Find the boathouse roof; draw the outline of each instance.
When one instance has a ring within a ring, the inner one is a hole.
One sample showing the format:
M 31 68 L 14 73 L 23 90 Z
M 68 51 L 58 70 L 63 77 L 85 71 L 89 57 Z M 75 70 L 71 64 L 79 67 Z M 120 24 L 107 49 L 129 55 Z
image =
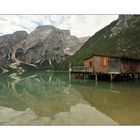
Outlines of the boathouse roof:
M 140 59 L 139 58 L 135 58 L 124 56 L 115 56 L 111 55 L 99 54 L 92 54 L 92 55 L 88 57 L 83 59 L 84 60 L 86 60 L 94 56 L 108 57 L 116 58 L 127 59 L 140 61 Z

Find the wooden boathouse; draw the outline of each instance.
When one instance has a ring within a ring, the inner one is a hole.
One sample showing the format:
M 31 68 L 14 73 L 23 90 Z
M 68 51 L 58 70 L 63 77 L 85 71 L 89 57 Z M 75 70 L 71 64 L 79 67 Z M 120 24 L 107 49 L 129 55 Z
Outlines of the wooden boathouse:
M 137 78 L 140 78 L 140 59 L 131 58 L 127 57 L 110 56 L 104 55 L 95 55 L 95 54 L 89 57 L 84 59 L 83 62 L 84 66 L 82 67 L 72 67 L 72 73 L 80 74 L 78 75 L 84 78 L 89 77 L 91 77 L 95 79 L 95 80 L 100 79 L 110 79 L 110 81 L 116 80 L 120 80 L 127 79 L 125 80 L 134 79 L 137 75 Z

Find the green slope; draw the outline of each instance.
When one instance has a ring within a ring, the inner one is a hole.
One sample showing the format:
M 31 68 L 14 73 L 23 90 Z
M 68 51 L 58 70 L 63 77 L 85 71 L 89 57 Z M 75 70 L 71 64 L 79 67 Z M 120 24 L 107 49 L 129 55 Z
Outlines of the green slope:
M 69 62 L 74 66 L 83 65 L 83 59 L 87 57 L 88 57 L 94 53 L 95 54 L 101 54 L 119 56 L 125 56 L 135 58 L 140 58 L 140 16 L 138 15 L 136 16 L 132 16 L 127 23 L 128 25 L 128 27 L 123 29 L 118 33 L 115 35 L 111 35 L 112 33 L 111 29 L 116 26 L 117 20 L 113 22 L 112 23 L 101 30 L 99 31 L 94 35 L 84 44 L 80 50 L 75 53 L 75 54 L 64 61 L 60 62 L 56 67 L 56 70 L 67 70 Z

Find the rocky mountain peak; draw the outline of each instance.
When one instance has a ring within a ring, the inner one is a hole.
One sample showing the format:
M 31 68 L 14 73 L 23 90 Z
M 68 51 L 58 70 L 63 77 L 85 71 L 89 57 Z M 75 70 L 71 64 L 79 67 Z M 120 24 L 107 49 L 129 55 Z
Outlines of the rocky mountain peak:
M 70 30 L 59 29 L 55 27 L 52 25 L 42 25 L 44 26 L 39 26 L 33 31 L 36 32 L 34 31 L 40 32 L 44 31 L 45 32 L 53 31 L 62 32 L 60 33 L 66 36 L 69 36 L 70 34 Z
M 17 31 L 13 33 L 9 39 L 11 39 L 12 43 L 13 41 L 13 45 L 14 47 L 15 43 L 18 43 L 23 40 L 27 38 L 28 34 L 26 31 Z
M 116 26 L 111 29 L 112 33 L 111 36 L 112 36 L 116 35 L 125 29 L 128 28 L 129 24 L 128 26 L 129 19 L 130 21 L 133 16 L 134 15 L 132 15 L 119 15 L 116 25 Z
M 44 25 L 36 27 L 35 31 L 36 30 L 39 29 L 43 29 L 48 30 L 49 29 L 56 30 L 57 28 L 55 26 L 51 25 Z
M 44 61 L 49 60 L 49 63 L 52 64 L 51 61 L 56 61 L 57 64 L 63 56 L 64 57 L 66 55 L 71 55 L 75 53 L 84 43 L 84 40 L 82 41 L 75 36 L 74 36 L 70 34 L 70 30 L 59 29 L 51 25 L 44 25 L 46 26 L 41 26 L 36 28 L 34 31 L 29 34 L 25 42 L 24 49 L 25 54 L 22 56 L 21 57 L 22 60 L 26 62 L 33 63 L 35 63 L 39 61 Z
M 24 31 L 18 31 L 12 34 L 7 35 L 3 36 L 0 37 L 0 53 L 2 57 L 0 62 L 3 62 L 3 57 L 5 60 L 4 64 L 5 63 L 6 63 L 7 57 L 8 55 L 13 62 L 18 61 L 37 65 L 39 67 L 43 67 L 48 69 L 52 69 L 54 65 L 58 63 L 62 60 L 63 60 L 70 55 L 74 54 L 78 49 L 80 49 L 86 40 L 84 38 L 80 38 L 80 39 L 75 36 L 71 35 L 70 30 L 59 29 L 51 25 L 46 25 L 44 26 L 40 26 L 38 27 L 33 31 L 29 34 L 28 34 Z
M 131 18 L 133 15 L 119 15 L 118 20 L 118 21 L 122 20 L 125 21 Z
M 61 30 L 62 33 L 66 36 L 70 36 L 71 35 L 70 30 Z
M 21 36 L 20 37 L 26 38 L 28 34 L 26 31 L 17 31 L 12 34 L 12 35 L 17 37 Z
M 0 36 L 0 48 L 4 46 L 6 46 L 10 48 L 12 48 L 18 43 L 23 40 L 27 38 L 28 35 L 27 32 L 23 31 L 16 31 L 18 32 L 14 32 L 13 34 L 3 35 L 5 36 Z

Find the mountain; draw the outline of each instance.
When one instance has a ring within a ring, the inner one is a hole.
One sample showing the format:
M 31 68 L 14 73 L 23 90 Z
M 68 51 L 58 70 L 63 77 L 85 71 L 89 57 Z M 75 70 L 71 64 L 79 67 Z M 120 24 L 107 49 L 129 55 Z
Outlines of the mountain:
M 88 38 L 89 37 L 86 37 L 82 39 L 77 37 L 70 34 L 70 30 L 61 30 L 51 25 L 46 25 L 44 26 L 40 26 L 38 27 L 33 31 L 29 34 L 28 34 L 24 31 L 20 31 L 16 32 L 13 34 L 2 36 L 0 38 L 0 54 L 2 54 L 0 57 L 0 67 L 5 69 L 6 68 L 7 70 L 8 66 L 7 65 L 9 64 L 8 60 L 10 60 L 13 62 L 19 61 L 17 62 L 19 63 L 15 63 L 9 66 L 11 67 L 16 69 L 16 68 L 21 66 L 21 62 L 23 64 L 24 62 L 24 68 L 26 64 L 29 66 L 33 66 L 32 64 L 36 65 L 38 69 L 53 69 L 53 66 L 60 62 L 62 60 L 66 59 L 69 55 L 73 55 L 85 42 Z
M 78 65 L 83 65 L 83 59 L 88 57 L 92 55 L 93 53 L 96 54 L 111 55 L 118 56 L 123 56 L 135 58 L 140 58 L 140 15 L 120 15 L 116 21 L 114 21 L 109 25 L 105 27 L 96 33 L 86 41 L 84 45 L 72 56 L 67 59 L 68 60 L 62 61 L 57 65 L 56 69 L 68 69 L 68 65 L 70 61 L 71 65 L 77 66 Z
M 38 27 L 32 32 L 29 34 L 26 40 L 23 48 L 25 53 L 19 57 L 19 59 L 26 62 L 40 65 L 46 63 L 47 67 L 52 66 L 54 65 L 52 64 L 56 64 L 61 61 L 59 60 L 65 59 L 66 56 L 74 54 L 83 44 L 83 41 L 81 44 L 81 40 L 80 40 L 75 36 L 70 35 L 70 31 L 68 30 L 62 30 L 58 29 L 51 25 L 45 25 L 47 26 L 42 26 Z
M 24 40 L 26 39 L 28 34 L 24 31 L 18 31 L 12 34 L 5 35 L 0 37 L 0 71 L 2 71 L 2 69 L 9 69 L 9 62 L 10 64 L 9 60 L 11 59 L 12 55 L 12 54 L 17 46 L 19 46 L 18 44 Z

